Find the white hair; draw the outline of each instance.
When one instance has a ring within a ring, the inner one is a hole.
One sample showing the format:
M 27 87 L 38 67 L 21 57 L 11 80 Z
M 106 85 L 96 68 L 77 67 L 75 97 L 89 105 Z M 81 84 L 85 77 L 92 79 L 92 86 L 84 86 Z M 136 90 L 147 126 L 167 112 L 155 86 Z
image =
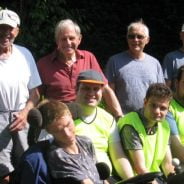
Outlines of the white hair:
M 55 39 L 57 42 L 60 33 L 61 31 L 70 26 L 73 26 L 75 31 L 77 34 L 77 35 L 81 35 L 81 30 L 78 24 L 73 21 L 70 19 L 66 19 L 59 21 L 56 26 L 55 31 Z
M 127 34 L 128 34 L 130 30 L 134 28 L 138 28 L 142 27 L 144 32 L 145 36 L 149 37 L 149 29 L 146 24 L 145 24 L 141 21 L 138 21 L 130 23 L 128 27 L 127 28 Z

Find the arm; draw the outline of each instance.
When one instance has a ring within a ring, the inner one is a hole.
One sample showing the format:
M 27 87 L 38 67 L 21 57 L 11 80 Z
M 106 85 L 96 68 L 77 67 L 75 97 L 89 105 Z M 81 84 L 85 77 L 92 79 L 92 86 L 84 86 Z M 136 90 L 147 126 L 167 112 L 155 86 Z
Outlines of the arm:
M 105 102 L 107 105 L 107 111 L 111 112 L 114 116 L 115 117 L 119 117 L 123 115 L 121 108 L 121 107 L 117 98 L 112 88 L 107 84 L 108 85 L 105 85 L 103 92 L 103 98 Z
M 114 167 L 118 174 L 122 179 L 127 179 L 134 176 L 133 171 L 128 159 L 127 158 L 125 154 L 121 145 L 121 143 L 118 130 L 116 124 L 115 120 L 111 128 L 111 135 L 109 139 L 109 151 L 110 157 Z
M 184 147 L 181 142 L 180 137 L 177 135 L 171 135 L 171 148 L 173 156 L 174 157 L 178 158 L 181 162 L 184 162 Z
M 167 176 L 171 173 L 174 173 L 174 166 L 172 164 L 172 157 L 170 149 L 170 146 L 168 145 L 167 151 L 161 166 L 162 166 L 163 171 L 166 176 Z
M 134 176 L 132 168 L 124 152 L 120 142 L 116 142 L 114 143 L 110 143 L 109 146 L 109 151 L 112 162 L 119 176 L 123 179 L 127 179 Z
M 21 130 L 26 126 L 27 122 L 27 116 L 30 109 L 31 109 L 38 103 L 40 96 L 37 88 L 34 88 L 30 90 L 30 95 L 28 100 L 27 101 L 26 105 L 22 110 L 15 114 L 15 121 L 11 124 L 10 129 L 10 131 L 19 131 Z
M 146 169 L 145 159 L 144 155 L 143 150 L 129 150 L 128 153 L 129 151 L 130 158 L 132 162 L 133 167 L 135 170 L 137 174 L 143 174 L 149 172 L 147 168 Z
M 174 118 L 172 113 L 170 112 L 168 112 L 166 118 L 167 122 L 168 121 L 171 131 L 171 137 L 170 135 L 171 143 L 171 149 L 173 156 L 174 157 L 178 158 L 180 161 L 184 162 L 184 146 L 182 144 L 180 139 L 178 130 L 176 120 Z

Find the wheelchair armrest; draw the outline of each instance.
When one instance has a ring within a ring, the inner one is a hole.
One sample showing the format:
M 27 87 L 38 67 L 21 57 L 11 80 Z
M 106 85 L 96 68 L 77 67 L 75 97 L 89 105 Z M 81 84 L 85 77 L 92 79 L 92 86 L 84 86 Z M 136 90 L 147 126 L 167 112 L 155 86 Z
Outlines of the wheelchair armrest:
M 156 178 L 164 175 L 162 174 L 164 173 L 158 172 L 148 172 L 150 173 L 141 174 L 128 179 L 123 181 L 118 182 L 115 184 L 144 184 L 148 182 L 152 181 Z

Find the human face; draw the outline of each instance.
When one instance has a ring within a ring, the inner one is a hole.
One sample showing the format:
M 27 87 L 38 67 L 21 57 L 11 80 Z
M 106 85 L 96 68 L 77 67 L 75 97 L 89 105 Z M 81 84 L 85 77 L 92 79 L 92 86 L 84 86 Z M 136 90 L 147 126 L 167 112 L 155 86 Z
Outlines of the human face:
M 18 34 L 19 30 L 19 28 L 14 28 L 8 25 L 3 24 L 1 25 L 0 26 L 0 49 L 5 49 L 10 47 L 14 41 L 14 40 Z
M 145 99 L 144 104 L 144 115 L 147 120 L 149 125 L 153 125 L 157 122 L 161 121 L 166 118 L 165 117 L 168 111 L 169 103 L 170 101 L 168 99 L 164 98 L 160 98 L 152 96 L 153 97 L 151 97 L 147 99 Z
M 75 53 L 75 52 L 77 49 L 81 41 L 81 35 L 77 34 L 75 31 L 74 27 L 70 26 L 66 28 L 61 31 L 57 41 L 57 44 L 59 52 L 60 52 L 67 58 L 71 58 Z
M 67 146 L 69 146 L 75 143 L 75 128 L 73 120 L 71 116 L 69 115 L 65 115 L 57 119 L 46 127 L 47 131 L 51 134 L 52 134 L 56 141 L 60 145 L 64 147 Z
M 141 24 L 140 26 L 134 27 L 132 27 L 129 31 L 127 35 L 127 40 L 130 52 L 135 53 L 139 53 L 143 52 L 145 45 L 148 44 L 149 40 L 149 38 L 145 33 L 144 27 Z
M 93 107 L 96 107 L 99 103 L 101 101 L 102 95 L 103 86 L 100 84 L 83 83 L 80 83 L 79 86 L 79 88 L 77 92 L 77 102 L 81 104 L 81 105 Z
M 184 72 L 182 72 L 181 79 L 178 81 L 176 81 L 176 97 L 179 102 L 183 105 L 184 105 Z

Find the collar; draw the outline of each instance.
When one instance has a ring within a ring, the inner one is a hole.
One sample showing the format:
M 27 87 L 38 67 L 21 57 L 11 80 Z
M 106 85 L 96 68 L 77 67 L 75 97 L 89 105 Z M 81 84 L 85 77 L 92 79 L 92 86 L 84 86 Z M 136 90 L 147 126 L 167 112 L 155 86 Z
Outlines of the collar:
M 147 134 L 147 135 L 151 135 L 155 134 L 158 126 L 158 123 L 157 123 L 153 126 L 148 128 L 148 126 L 147 128 L 148 123 L 145 117 L 144 116 L 144 109 L 142 108 L 137 111 L 137 112 L 142 122 L 144 127 Z
M 53 62 L 57 61 L 57 60 L 59 53 L 57 49 L 55 49 L 51 54 L 51 61 Z M 77 60 L 85 58 L 84 57 L 84 53 L 80 50 L 76 50 L 76 58 Z

